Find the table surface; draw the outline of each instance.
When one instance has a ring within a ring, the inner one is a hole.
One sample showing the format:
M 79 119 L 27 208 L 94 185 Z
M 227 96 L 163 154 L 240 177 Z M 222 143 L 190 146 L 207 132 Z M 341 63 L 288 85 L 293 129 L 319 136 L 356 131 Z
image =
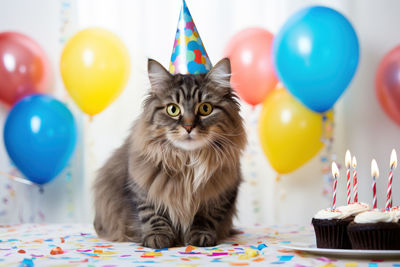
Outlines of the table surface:
M 24 224 L 18 225 L 0 226 L 0 266 L 122 266 L 210 266 L 238 266 L 257 265 L 264 266 L 269 265 L 300 266 L 366 266 L 370 267 L 381 266 L 400 266 L 400 260 L 396 261 L 389 259 L 378 260 L 368 259 L 337 259 L 319 255 L 314 255 L 282 248 L 283 245 L 289 245 L 298 240 L 313 242 L 314 236 L 312 227 L 286 226 L 280 226 L 249 228 L 240 228 L 241 234 L 235 236 L 215 247 L 203 248 L 190 246 L 156 250 L 142 247 L 133 243 L 113 243 L 102 240 L 97 237 L 92 226 L 87 224 Z

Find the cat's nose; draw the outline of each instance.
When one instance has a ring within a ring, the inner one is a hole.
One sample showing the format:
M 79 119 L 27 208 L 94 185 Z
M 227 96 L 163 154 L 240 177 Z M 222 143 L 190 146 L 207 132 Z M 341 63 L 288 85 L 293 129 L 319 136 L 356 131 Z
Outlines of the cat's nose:
M 186 130 L 189 134 L 191 132 L 193 128 L 193 124 L 186 124 L 182 126 L 186 129 Z

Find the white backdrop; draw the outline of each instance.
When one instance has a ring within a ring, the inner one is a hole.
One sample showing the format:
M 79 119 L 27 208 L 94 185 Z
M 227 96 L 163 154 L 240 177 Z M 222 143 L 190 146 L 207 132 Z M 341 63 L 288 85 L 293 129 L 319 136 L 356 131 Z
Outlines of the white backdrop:
M 153 58 L 168 66 L 181 4 L 180 0 L 120 0 L 116 1 L 106 0 L 37 0 L 0 1 L 0 30 L 16 30 L 27 34 L 39 42 L 47 52 L 53 68 L 53 87 L 56 97 L 67 102 L 77 119 L 80 129 L 80 143 L 69 168 L 46 187 L 43 195 L 24 186 L 16 185 L 4 177 L 0 178 L 0 195 L 4 201 L 0 205 L 0 222 L 16 222 L 22 219 L 29 222 L 31 202 L 38 206 L 33 213 L 36 221 L 57 222 L 80 221 L 91 221 L 92 217 L 90 186 L 97 170 L 104 162 L 113 150 L 120 145 L 135 117 L 139 114 L 143 97 L 148 87 L 146 69 L 147 57 Z M 400 43 L 397 26 L 400 22 L 397 12 L 400 8 L 400 2 L 394 0 L 381 3 L 371 0 L 343 1 L 329 1 L 329 5 L 346 15 L 356 29 L 361 44 L 361 60 L 355 78 L 335 108 L 336 122 L 334 151 L 338 152 L 338 161 L 343 164 L 345 148 L 350 148 L 359 161 L 359 199 L 370 203 L 370 159 L 375 156 L 381 168 L 382 179 L 378 179 L 378 204 L 384 206 L 390 149 L 394 147 L 400 152 L 400 145 L 397 137 L 400 132 L 400 128 L 388 119 L 380 108 L 374 93 L 374 74 L 380 58 L 391 48 Z M 281 177 L 280 183 L 275 181 L 276 173 L 271 169 L 260 148 L 257 135 L 257 122 L 259 107 L 254 110 L 243 103 L 243 111 L 249 135 L 249 145 L 243 160 L 243 169 L 245 180 L 240 192 L 238 223 L 243 225 L 285 223 L 307 224 L 317 210 L 329 206 L 329 199 L 322 196 L 323 181 L 321 177 L 321 164 L 318 156 L 294 173 Z M 123 40 L 130 52 L 132 68 L 128 85 L 122 94 L 110 107 L 90 121 L 87 116 L 82 114 L 68 97 L 61 82 L 58 67 L 64 38 L 79 30 L 91 26 L 99 26 L 111 30 Z M 328 1 L 274 0 L 186 0 L 211 60 L 215 64 L 223 55 L 224 48 L 230 37 L 241 29 L 252 26 L 261 26 L 275 33 L 288 17 L 300 8 L 318 3 L 326 5 Z M 0 170 L 12 172 L 9 160 L 0 141 Z M 345 203 L 345 181 L 344 174 L 339 182 L 338 203 Z M 394 187 L 394 204 L 398 205 L 400 201 L 398 180 L 395 172 Z M 0 112 L 0 127 L 2 127 L 7 111 L 3 108 Z M 17 214 L 23 208 L 22 215 Z

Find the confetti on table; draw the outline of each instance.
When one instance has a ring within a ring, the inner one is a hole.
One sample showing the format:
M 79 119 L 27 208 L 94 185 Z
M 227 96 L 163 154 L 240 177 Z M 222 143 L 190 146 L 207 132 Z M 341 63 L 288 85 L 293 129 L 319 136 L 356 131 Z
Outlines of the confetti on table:
M 258 256 L 258 251 L 254 249 L 250 248 L 246 248 L 248 249 L 245 249 L 245 253 L 249 258 Z
M 189 253 L 191 252 L 196 248 L 190 245 L 188 245 L 185 250 L 186 253 Z
M 293 260 L 291 259 L 295 256 L 292 255 L 288 256 L 290 255 L 285 255 L 283 256 L 278 256 L 280 262 L 281 261 L 288 261 Z
M 57 248 L 53 248 L 50 252 L 51 255 L 55 255 L 62 254 L 65 252 L 59 247 L 55 247 Z
M 180 247 L 157 249 L 151 249 L 132 243 L 118 243 L 108 242 L 97 237 L 91 225 L 71 224 L 67 225 L 59 224 L 20 224 L 22 225 L 1 226 L 0 251 L 0 267 L 7 266 L 21 266 L 25 267 L 38 266 L 86 266 L 90 267 L 105 266 L 196 266 L 293 266 L 297 267 L 314 266 L 323 266 L 327 267 L 342 266 L 354 267 L 359 266 L 377 267 L 390 266 L 400 267 L 399 262 L 385 260 L 383 264 L 376 260 L 371 259 L 359 260 L 340 260 L 298 252 L 280 247 L 290 241 L 305 239 L 314 242 L 315 238 L 311 227 L 286 226 L 278 227 L 241 228 L 241 233 L 214 247 L 197 247 L 190 245 Z
M 267 245 L 263 244 L 259 244 L 257 248 L 259 249 L 257 250 L 261 250 L 267 247 Z
M 22 267 L 27 267 L 34 266 L 34 264 L 32 259 L 25 259 L 27 258 L 23 259 L 20 265 Z

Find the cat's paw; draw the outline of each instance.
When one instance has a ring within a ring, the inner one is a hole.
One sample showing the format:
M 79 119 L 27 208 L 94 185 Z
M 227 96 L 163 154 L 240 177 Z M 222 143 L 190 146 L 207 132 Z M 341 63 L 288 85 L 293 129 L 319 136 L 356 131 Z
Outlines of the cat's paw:
M 168 248 L 173 246 L 174 242 L 174 241 L 173 237 L 170 236 L 165 234 L 155 233 L 146 236 L 143 241 L 143 246 L 155 249 Z
M 216 235 L 214 232 L 206 231 L 195 231 L 191 232 L 189 237 L 188 244 L 200 247 L 207 247 L 214 246 L 217 244 L 217 240 Z

